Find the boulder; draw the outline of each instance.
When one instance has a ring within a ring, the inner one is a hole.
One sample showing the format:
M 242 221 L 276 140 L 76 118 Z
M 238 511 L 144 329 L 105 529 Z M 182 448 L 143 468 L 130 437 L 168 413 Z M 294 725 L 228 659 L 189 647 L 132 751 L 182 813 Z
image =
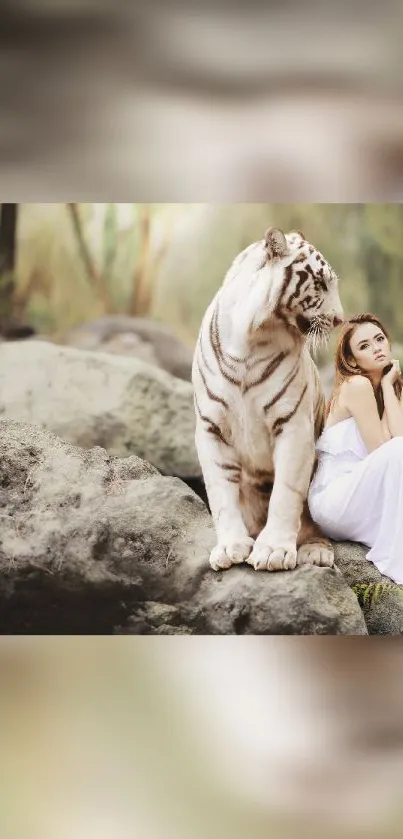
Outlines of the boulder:
M 109 315 L 80 325 L 69 331 L 63 340 L 64 344 L 82 349 L 107 352 L 114 354 L 137 357 L 165 370 L 178 378 L 190 381 L 193 355 L 192 351 L 166 326 L 148 318 L 134 317 L 123 315 Z
M 346 583 L 337 569 L 304 566 L 293 571 L 273 573 L 256 572 L 248 567 L 234 568 L 203 580 L 198 595 L 198 601 L 208 615 L 210 631 L 219 634 L 239 634 L 304 635 L 308 634 L 333 635 L 367 635 L 367 630 L 358 602 L 354 602 L 346 588 Z
M 211 517 L 202 501 L 180 479 L 161 476 L 154 467 L 133 455 L 115 459 L 99 446 L 86 450 L 61 441 L 57 436 L 36 426 L 0 419 L 0 623 L 1 633 L 164 634 L 367 634 L 359 602 L 337 569 L 306 567 L 290 572 L 257 573 L 247 566 L 216 574 L 211 569 L 207 560 L 215 539 Z
M 9 341 L 22 340 L 34 337 L 36 333 L 35 328 L 29 324 L 25 323 L 19 319 L 12 316 L 8 317 L 0 317 L 0 341 Z
M 382 635 L 403 635 L 403 586 L 396 585 L 387 577 L 381 574 L 373 564 L 366 559 L 367 548 L 357 543 L 335 543 L 335 553 L 336 565 L 341 571 L 345 579 L 355 593 L 363 611 L 369 634 Z
M 68 442 L 88 448 L 101 445 L 110 455 L 123 456 L 134 454 L 155 466 L 162 474 L 176 476 L 189 481 L 196 489 L 202 477 L 194 441 L 195 419 L 192 385 L 168 374 L 136 358 L 127 358 L 55 345 L 49 342 L 31 341 L 27 342 L 6 342 L 0 345 L 0 413 L 1 417 L 35 423 L 52 431 Z

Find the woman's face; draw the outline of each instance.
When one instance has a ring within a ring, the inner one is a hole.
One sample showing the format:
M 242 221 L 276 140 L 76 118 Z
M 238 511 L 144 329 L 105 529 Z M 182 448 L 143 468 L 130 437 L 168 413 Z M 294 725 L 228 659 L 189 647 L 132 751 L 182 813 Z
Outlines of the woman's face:
M 370 323 L 363 323 L 358 326 L 354 332 L 350 340 L 350 346 L 353 358 L 357 366 L 363 371 L 370 373 L 382 370 L 385 366 L 391 362 L 391 350 L 389 342 L 383 332 L 376 324 Z

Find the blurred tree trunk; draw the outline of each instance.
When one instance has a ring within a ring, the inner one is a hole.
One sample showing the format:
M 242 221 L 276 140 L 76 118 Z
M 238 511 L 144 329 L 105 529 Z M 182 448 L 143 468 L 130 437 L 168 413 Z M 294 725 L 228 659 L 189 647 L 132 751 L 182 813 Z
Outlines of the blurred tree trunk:
M 35 329 L 19 320 L 16 316 L 16 298 L 15 273 L 17 243 L 16 245 L 19 203 L 2 203 L 0 211 L 0 336 L 10 340 L 28 337 L 35 333 Z
M 14 296 L 15 288 L 14 272 L 16 259 L 16 240 L 18 209 L 18 204 L 12 203 L 2 203 L 0 211 L 0 318 L 1 324 L 7 319 L 11 318 L 13 313 Z
M 132 293 L 129 308 L 129 314 L 136 316 L 144 316 L 149 313 L 151 301 L 150 278 L 150 257 L 151 235 L 151 217 L 149 205 L 145 204 L 141 207 L 140 226 L 140 251 L 139 262 L 135 270 L 132 282 Z
M 69 202 L 66 206 L 69 212 L 80 255 L 84 265 L 88 279 L 95 293 L 102 301 L 105 313 L 110 313 L 114 311 L 114 305 L 106 282 L 104 277 L 98 269 L 91 255 L 84 233 L 82 222 L 80 216 L 78 204 Z
M 170 244 L 172 222 L 167 224 L 165 234 L 157 250 L 153 253 L 152 244 L 152 214 L 150 204 L 143 204 L 141 209 L 139 229 L 140 237 L 140 249 L 139 260 L 134 272 L 132 280 L 132 290 L 128 310 L 129 314 L 135 316 L 149 316 L 152 309 L 157 273 L 166 254 Z

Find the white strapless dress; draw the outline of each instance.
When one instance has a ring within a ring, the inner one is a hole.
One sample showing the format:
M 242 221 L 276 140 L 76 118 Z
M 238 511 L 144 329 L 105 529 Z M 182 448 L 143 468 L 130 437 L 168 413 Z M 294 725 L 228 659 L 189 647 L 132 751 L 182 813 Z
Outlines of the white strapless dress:
M 318 468 L 309 489 L 308 502 L 312 517 L 327 536 L 336 541 L 357 541 L 370 548 L 366 558 L 394 582 L 403 585 L 403 437 L 393 438 L 368 454 L 353 416 L 324 430 L 316 445 L 319 461 Z

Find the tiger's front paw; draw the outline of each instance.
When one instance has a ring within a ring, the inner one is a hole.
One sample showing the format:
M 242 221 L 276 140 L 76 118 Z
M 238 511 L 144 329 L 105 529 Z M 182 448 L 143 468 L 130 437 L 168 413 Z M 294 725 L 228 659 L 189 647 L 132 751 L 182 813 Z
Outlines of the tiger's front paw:
M 334 551 L 332 545 L 326 542 L 312 542 L 301 545 L 299 548 L 297 555 L 297 565 L 314 565 L 326 567 L 332 567 L 334 564 Z
M 297 549 L 292 545 L 276 545 L 273 539 L 273 546 L 257 540 L 253 550 L 247 560 L 257 571 L 261 571 L 294 570 L 297 564 Z
M 213 549 L 210 555 L 210 564 L 213 570 L 217 571 L 230 568 L 233 564 L 239 564 L 246 561 L 254 545 L 254 540 L 250 537 L 235 538 L 232 542 L 231 539 L 220 541 Z

